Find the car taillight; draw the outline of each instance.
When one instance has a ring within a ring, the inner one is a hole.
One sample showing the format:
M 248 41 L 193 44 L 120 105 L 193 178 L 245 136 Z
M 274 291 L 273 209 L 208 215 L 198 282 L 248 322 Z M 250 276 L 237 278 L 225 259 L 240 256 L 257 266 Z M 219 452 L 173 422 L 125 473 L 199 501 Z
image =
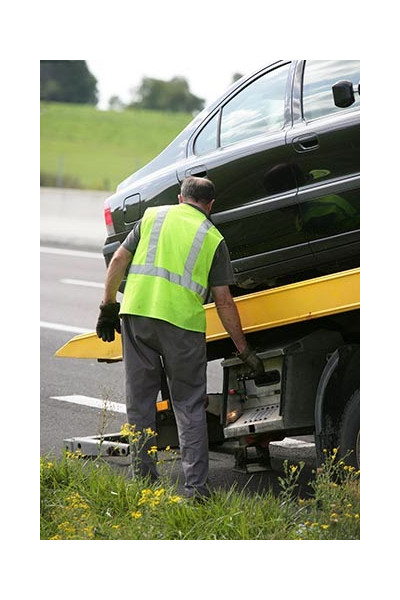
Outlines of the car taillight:
M 107 233 L 109 235 L 111 235 L 115 233 L 114 227 L 112 219 L 111 210 L 109 206 L 107 201 L 105 201 L 104 206 L 104 216 Z

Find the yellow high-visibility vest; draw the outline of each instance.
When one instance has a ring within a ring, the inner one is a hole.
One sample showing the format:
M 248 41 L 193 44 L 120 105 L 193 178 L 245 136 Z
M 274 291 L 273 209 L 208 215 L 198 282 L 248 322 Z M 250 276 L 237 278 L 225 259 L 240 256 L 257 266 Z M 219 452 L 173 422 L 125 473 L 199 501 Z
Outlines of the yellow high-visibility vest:
M 206 320 L 203 305 L 208 295 L 208 278 L 215 252 L 223 237 L 203 212 L 188 204 L 182 203 L 177 205 L 148 208 L 145 212 L 141 222 L 140 239 L 130 267 L 120 313 L 144 316 L 166 321 L 187 330 L 205 332 L 206 328 Z

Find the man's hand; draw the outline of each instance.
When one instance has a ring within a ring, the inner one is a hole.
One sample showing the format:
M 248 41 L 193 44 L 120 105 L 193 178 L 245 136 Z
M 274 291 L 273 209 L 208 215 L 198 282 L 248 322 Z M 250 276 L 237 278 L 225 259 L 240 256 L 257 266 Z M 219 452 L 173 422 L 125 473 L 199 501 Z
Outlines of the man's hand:
M 96 333 L 99 338 L 106 342 L 112 342 L 115 338 L 115 330 L 119 333 L 121 333 L 121 327 L 119 315 L 120 303 L 116 302 L 115 303 L 101 304 L 100 307 L 100 313 L 96 327 Z
M 265 373 L 263 364 L 261 360 L 257 355 L 255 351 L 251 349 L 249 345 L 247 344 L 245 349 L 237 355 L 246 365 L 250 367 L 252 375 L 256 378 L 261 377 Z

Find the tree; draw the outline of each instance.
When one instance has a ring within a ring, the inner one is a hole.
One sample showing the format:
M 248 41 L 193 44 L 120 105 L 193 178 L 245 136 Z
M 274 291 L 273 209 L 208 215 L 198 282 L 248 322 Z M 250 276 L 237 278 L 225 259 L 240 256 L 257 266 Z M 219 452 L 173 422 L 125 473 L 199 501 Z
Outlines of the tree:
M 116 95 L 114 95 L 109 98 L 108 104 L 110 110 L 116 111 L 120 111 L 124 110 L 124 104 L 121 99 Z
M 54 61 L 40 60 L 40 99 L 45 101 L 64 102 L 88 104 L 97 104 L 98 99 L 97 86 L 97 80 L 90 72 L 85 61 L 81 60 L 73 61 L 68 60 Z
M 131 107 L 137 107 L 156 110 L 176 112 L 189 112 L 200 111 L 204 106 L 204 100 L 191 94 L 188 83 L 184 77 L 175 77 L 168 81 L 144 77 L 136 93 L 137 100 L 129 105 Z

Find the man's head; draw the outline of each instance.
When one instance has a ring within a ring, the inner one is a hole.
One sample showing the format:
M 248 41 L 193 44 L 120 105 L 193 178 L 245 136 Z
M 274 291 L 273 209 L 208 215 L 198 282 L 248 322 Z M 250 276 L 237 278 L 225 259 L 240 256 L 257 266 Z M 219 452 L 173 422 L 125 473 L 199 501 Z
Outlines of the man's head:
M 215 191 L 214 184 L 208 179 L 200 177 L 190 176 L 184 179 L 181 186 L 181 193 L 178 197 L 181 204 L 183 202 L 197 204 L 209 214 L 211 210 L 215 197 Z

